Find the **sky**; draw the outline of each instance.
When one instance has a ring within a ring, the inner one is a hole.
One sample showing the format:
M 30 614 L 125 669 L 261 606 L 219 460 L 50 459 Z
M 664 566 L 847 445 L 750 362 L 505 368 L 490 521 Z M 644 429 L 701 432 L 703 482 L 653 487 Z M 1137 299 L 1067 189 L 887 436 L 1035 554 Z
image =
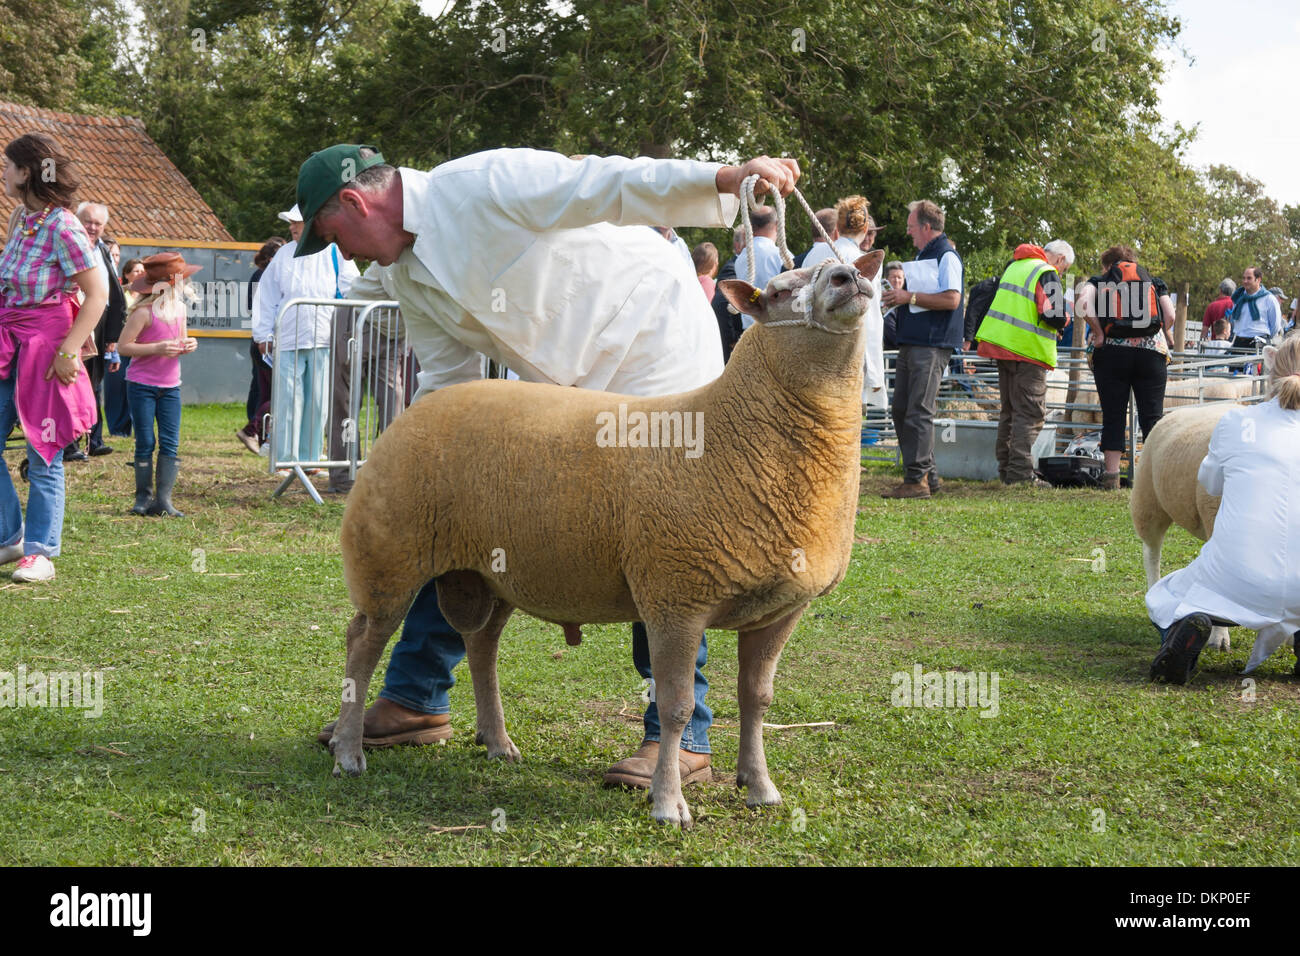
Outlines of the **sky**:
M 1300 204 L 1300 59 L 1300 5 L 1293 0 L 1246 0 L 1233 4 L 1203 0 L 1171 0 L 1170 9 L 1184 24 L 1179 43 L 1196 61 L 1190 65 L 1184 56 L 1167 50 L 1170 66 L 1160 93 L 1165 121 L 1199 126 L 1199 134 L 1184 158 L 1193 165 L 1227 164 L 1262 181 L 1278 204 Z

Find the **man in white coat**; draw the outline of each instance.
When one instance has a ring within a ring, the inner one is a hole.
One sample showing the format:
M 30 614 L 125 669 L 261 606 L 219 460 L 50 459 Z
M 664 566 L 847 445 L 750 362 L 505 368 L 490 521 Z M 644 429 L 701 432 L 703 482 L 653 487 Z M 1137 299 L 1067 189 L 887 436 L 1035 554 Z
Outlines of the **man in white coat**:
M 276 253 L 257 284 L 252 307 L 252 335 L 264 355 L 276 349 L 272 407 L 272 440 L 276 461 L 320 461 L 326 416 L 326 393 L 333 372 L 329 352 L 334 308 L 330 306 L 300 306 L 285 315 L 281 330 L 274 327 L 282 305 L 296 298 L 345 298 L 359 273 L 354 263 L 339 254 L 338 248 L 322 246 L 311 256 L 297 256 L 298 244 L 305 226 L 297 204 L 277 217 L 288 223 L 293 239 Z
M 376 263 L 352 286 L 353 297 L 396 298 L 420 368 L 418 394 L 481 377 L 480 352 L 532 381 L 647 396 L 689 391 L 718 377 L 723 367 L 717 325 L 688 262 L 648 227 L 665 222 L 698 227 L 729 227 L 737 214 L 740 183 L 753 172 L 787 195 L 800 174 L 795 160 L 760 157 L 737 167 L 691 161 L 589 157 L 574 161 L 559 154 L 525 149 L 505 149 L 473 154 L 427 171 L 390 167 L 372 147 L 338 145 L 311 155 L 300 171 L 298 197 L 306 222 L 300 256 L 334 240 L 346 257 L 365 257 Z M 465 656 L 464 644 L 441 615 L 432 581 L 414 601 L 391 657 L 383 691 L 365 715 L 364 744 L 430 743 L 450 736 L 448 695 L 453 667 Z M 681 741 L 682 784 L 711 778 L 703 667 L 708 650 L 702 639 L 695 674 L 695 710 Z M 609 768 L 606 783 L 648 787 L 658 753 L 659 717 L 653 699 L 645 715 L 643 744 L 634 755 Z M 644 625 L 633 626 L 633 662 L 642 677 L 652 678 Z M 317 738 L 328 743 L 332 725 Z
M 1232 408 L 1220 419 L 1198 472 L 1198 481 L 1210 495 L 1222 495 L 1213 533 L 1193 563 L 1159 580 L 1145 596 L 1151 620 L 1162 633 L 1162 647 L 1151 667 L 1151 678 L 1182 684 L 1189 678 L 1214 620 L 1223 620 L 1258 631 L 1244 674 L 1252 671 L 1300 629 L 1300 531 L 1300 339 L 1290 339 L 1279 349 L 1265 347 L 1265 364 L 1269 367 L 1271 400 L 1256 405 Z

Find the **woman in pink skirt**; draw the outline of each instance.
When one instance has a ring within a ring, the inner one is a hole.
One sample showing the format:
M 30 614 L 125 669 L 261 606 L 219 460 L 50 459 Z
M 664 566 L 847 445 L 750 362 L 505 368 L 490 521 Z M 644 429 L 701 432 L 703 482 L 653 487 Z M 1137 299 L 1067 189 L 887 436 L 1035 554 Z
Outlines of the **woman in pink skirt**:
M 17 582 L 46 581 L 56 575 L 51 558 L 59 556 L 65 499 L 62 449 L 94 425 L 96 406 L 89 379 L 77 353 L 102 316 L 108 292 L 97 256 L 71 206 L 79 182 L 74 166 L 52 138 L 43 134 L 26 134 L 4 147 L 4 195 L 23 204 L 14 213 L 0 260 L 0 434 L 8 435 L 18 420 L 27 442 L 29 489 L 25 523 L 21 504 L 7 468 L 0 468 L 0 564 L 19 562 L 12 578 Z M 86 298 L 77 312 L 74 293 L 79 287 Z

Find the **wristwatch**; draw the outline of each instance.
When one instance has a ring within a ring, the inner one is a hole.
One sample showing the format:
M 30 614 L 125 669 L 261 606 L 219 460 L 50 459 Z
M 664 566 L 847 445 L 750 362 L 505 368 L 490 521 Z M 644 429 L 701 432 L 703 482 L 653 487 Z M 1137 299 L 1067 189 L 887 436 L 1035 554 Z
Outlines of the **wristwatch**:
M 909 303 L 911 307 L 915 307 L 917 303 L 917 295 L 914 291 L 911 296 L 910 303 Z

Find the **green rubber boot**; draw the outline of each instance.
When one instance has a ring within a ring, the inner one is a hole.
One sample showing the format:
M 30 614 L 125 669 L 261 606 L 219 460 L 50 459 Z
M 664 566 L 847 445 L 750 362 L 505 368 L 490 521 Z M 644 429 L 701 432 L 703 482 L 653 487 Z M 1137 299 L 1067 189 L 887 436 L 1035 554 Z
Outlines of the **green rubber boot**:
M 153 461 L 152 457 L 141 459 L 137 458 L 134 462 L 134 467 L 136 486 L 136 495 L 134 504 L 130 510 L 134 514 L 142 516 L 148 514 L 148 508 L 153 498 Z
M 155 498 L 150 503 L 147 513 L 152 516 L 166 515 L 172 517 L 184 517 L 183 513 L 179 511 L 173 506 L 171 498 L 178 472 L 178 458 L 159 455 L 157 462 L 157 489 Z

